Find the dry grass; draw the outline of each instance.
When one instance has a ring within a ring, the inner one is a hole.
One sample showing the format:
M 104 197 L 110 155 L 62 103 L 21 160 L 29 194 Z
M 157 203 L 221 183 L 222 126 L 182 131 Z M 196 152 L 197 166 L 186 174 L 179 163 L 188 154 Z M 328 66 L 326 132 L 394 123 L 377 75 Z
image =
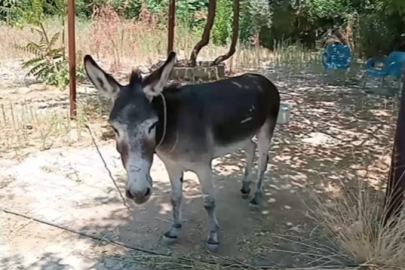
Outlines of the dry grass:
M 211 253 L 213 258 L 209 260 L 194 259 L 191 255 L 187 257 L 166 256 L 154 255 L 134 255 L 131 259 L 127 258 L 123 259 L 119 256 L 109 257 L 115 260 L 121 261 L 125 266 L 137 265 L 141 264 L 146 266 L 153 267 L 153 269 L 163 269 L 161 270 L 170 269 L 189 269 L 212 270 L 226 270 L 224 269 L 233 270 L 251 270 L 274 269 L 282 269 L 271 265 L 264 265 L 256 266 L 240 262 L 240 261 L 224 257 Z M 304 267 L 300 268 L 282 268 L 288 270 L 333 270 L 356 269 L 354 268 L 335 268 L 327 267 L 329 268 L 315 267 Z
M 131 68 L 138 66 L 148 68 L 166 55 L 167 41 L 167 29 L 157 25 L 152 15 L 146 13 L 142 15 L 142 20 L 136 22 L 122 19 L 111 9 L 107 7 L 94 11 L 91 21 L 76 20 L 76 48 L 85 54 L 89 53 L 98 57 L 103 67 L 113 73 L 127 73 Z M 20 99 L 18 104 L 10 102 L 0 102 L 1 109 L 0 124 L 2 131 L 0 138 L 0 152 L 6 152 L 10 150 L 21 157 L 21 149 L 34 147 L 43 150 L 62 145 L 71 145 L 81 140 L 82 135 L 86 133 L 81 115 L 89 117 L 98 117 L 106 114 L 106 110 L 93 102 L 90 108 L 88 100 L 81 100 L 78 106 L 79 119 L 71 122 L 66 108 L 55 110 L 42 110 L 40 113 L 31 100 L 22 103 Z M 226 62 L 228 72 L 233 73 L 248 70 L 256 71 L 265 68 L 272 68 L 277 72 L 291 74 L 298 72 L 318 61 L 318 54 L 314 54 L 300 47 L 289 47 L 281 46 L 276 50 L 272 52 L 266 49 L 246 48 L 238 44 L 237 53 Z M 21 30 L 0 24 L 0 38 L 4 41 L 0 45 L 0 56 L 2 60 L 27 59 L 33 56 L 24 53 L 13 48 L 13 44 L 25 45 L 30 40 L 37 40 L 38 36 L 27 27 Z M 176 28 L 175 41 L 175 49 L 180 59 L 188 58 L 191 51 L 200 38 L 200 33 L 193 33 L 178 23 Z M 199 55 L 199 59 L 211 60 L 226 52 L 228 48 L 211 45 L 204 47 Z M 44 24 L 50 35 L 62 30 L 62 26 L 58 19 L 48 19 Z
M 2 130 L 0 138 L 0 153 L 5 154 L 9 154 L 18 159 L 24 158 L 26 154 L 34 150 L 44 151 L 56 147 L 68 146 L 84 144 L 88 145 L 92 141 L 86 129 L 86 119 L 91 118 L 93 123 L 103 125 L 106 106 L 102 99 L 96 100 L 90 98 L 81 100 L 77 104 L 77 119 L 73 121 L 70 117 L 68 108 L 52 110 L 39 110 L 38 106 L 30 104 L 25 100 L 22 105 L 14 105 L 10 102 L 8 105 L 0 104 L 0 130 Z
M 327 236 L 337 247 L 342 257 L 359 264 L 377 267 L 377 269 L 403 269 L 405 265 L 405 216 L 403 215 L 398 219 L 396 224 L 392 226 L 383 226 L 382 219 L 383 216 L 384 194 L 366 185 L 364 181 L 358 180 L 358 187 L 350 188 L 345 185 L 340 185 L 336 188 L 340 191 L 338 196 L 323 196 L 313 193 L 316 200 L 316 208 L 312 210 L 313 216 L 318 224 L 325 229 Z
M 94 12 L 92 21 L 76 20 L 76 48 L 86 54 L 90 53 L 111 64 L 111 68 L 116 70 L 139 65 L 144 65 L 148 67 L 160 59 L 165 57 L 167 48 L 167 29 L 150 24 L 149 22 L 123 20 L 113 11 L 106 8 Z M 318 53 L 311 53 L 301 47 L 293 46 L 286 49 L 283 45 L 272 52 L 266 49 L 247 48 L 239 44 L 235 55 L 226 62 L 229 68 L 236 72 L 245 69 L 254 69 L 270 62 L 276 67 L 292 66 L 299 71 L 303 66 L 307 66 L 318 60 Z M 37 40 L 38 36 L 27 27 L 21 30 L 1 24 L 0 29 L 0 38 L 4 41 L 0 45 L 0 56 L 2 60 L 20 58 L 29 58 L 30 56 L 13 48 L 12 44 L 24 45 L 30 40 Z M 181 25 L 176 26 L 174 50 L 179 54 L 178 59 L 188 58 L 194 45 L 200 40 L 200 34 L 190 31 Z M 213 60 L 218 56 L 226 52 L 229 48 L 210 44 L 202 49 L 199 55 L 199 59 Z M 49 19 L 44 24 L 50 35 L 62 30 L 62 25 L 56 20 Z M 66 31 L 65 38 L 68 36 Z

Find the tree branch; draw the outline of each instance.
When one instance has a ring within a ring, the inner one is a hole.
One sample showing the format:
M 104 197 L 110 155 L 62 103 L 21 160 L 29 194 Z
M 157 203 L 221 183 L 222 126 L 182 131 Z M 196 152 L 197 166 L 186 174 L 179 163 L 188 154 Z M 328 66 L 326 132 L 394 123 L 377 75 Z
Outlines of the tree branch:
M 234 0 L 233 3 L 233 15 L 232 38 L 230 47 L 229 51 L 225 54 L 220 56 L 213 61 L 210 65 L 211 66 L 215 66 L 231 57 L 236 51 L 236 46 L 238 38 L 239 28 L 239 22 L 240 4 L 240 0 Z
M 204 46 L 208 45 L 210 37 L 210 33 L 214 23 L 215 18 L 216 6 L 216 0 L 210 0 L 209 3 L 208 13 L 207 17 L 207 21 L 205 25 L 201 40 L 197 43 L 193 49 L 191 54 L 190 57 L 189 65 L 195 68 L 197 60 L 196 62 L 196 60 L 198 55 L 200 51 Z

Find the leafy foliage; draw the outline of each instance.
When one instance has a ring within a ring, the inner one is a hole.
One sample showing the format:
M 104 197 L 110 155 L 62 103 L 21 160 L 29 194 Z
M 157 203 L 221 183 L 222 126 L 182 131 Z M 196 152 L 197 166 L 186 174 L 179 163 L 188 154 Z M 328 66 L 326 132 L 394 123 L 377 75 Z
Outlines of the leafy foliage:
M 229 0 L 217 0 L 216 15 L 213 29 L 212 30 L 212 40 L 215 45 L 225 45 L 231 32 L 232 4 L 233 2 Z
M 355 45 L 356 52 L 365 56 L 383 53 L 387 54 L 394 49 L 405 49 L 405 0 L 399 0 L 299 0 L 241 0 L 239 40 L 244 43 L 250 43 L 254 37 L 259 37 L 261 45 L 271 48 L 276 44 L 282 42 L 299 42 L 310 48 L 314 48 L 318 44 L 324 45 L 321 41 L 326 34 L 338 30 L 342 36 L 353 41 L 341 40 L 350 42 Z M 62 19 L 66 11 L 66 0 L 0 0 L 0 19 L 19 27 L 29 24 L 38 25 L 48 16 L 57 16 Z M 167 27 L 168 0 L 75 0 L 77 16 L 90 19 L 94 5 L 102 5 L 107 3 L 121 16 L 127 19 L 138 19 L 144 4 L 148 11 L 158 19 L 158 26 Z M 197 33 L 202 31 L 206 19 L 208 0 L 176 0 L 176 25 Z M 217 0 L 217 7 L 215 23 L 212 32 L 212 37 L 214 44 L 224 45 L 228 42 L 231 32 L 232 0 Z
M 22 28 L 26 24 L 30 24 L 37 25 L 41 23 L 45 19 L 45 15 L 44 10 L 48 4 L 46 1 L 40 0 L 4 0 L 4 4 L 1 8 L 1 12 L 6 16 L 8 22 L 14 26 Z
M 189 28 L 194 30 L 203 29 L 205 22 L 205 15 L 207 12 L 208 0 L 176 0 L 176 19 L 181 23 Z M 159 12 L 164 14 L 168 8 L 168 5 L 165 5 L 165 9 Z M 164 24 L 166 25 L 167 23 L 165 20 Z M 167 0 L 163 2 L 168 2 Z
M 32 75 L 50 85 L 55 85 L 63 89 L 65 89 L 69 83 L 68 64 L 68 60 L 64 55 L 65 47 L 57 47 L 57 42 L 60 37 L 60 32 L 55 33 L 51 38 L 48 38 L 47 33 L 39 29 L 34 30 L 40 35 L 40 42 L 34 42 L 32 41 L 28 42 L 26 46 L 21 46 L 15 45 L 15 48 L 34 55 L 34 57 L 24 62 L 23 67 L 30 69 L 26 76 Z M 84 72 L 79 69 L 79 78 L 84 78 Z M 82 52 L 79 52 L 79 59 L 81 59 Z
M 16 27 L 22 28 L 26 25 L 38 25 L 46 19 L 47 15 L 55 15 L 59 17 L 59 19 L 63 20 L 67 14 L 66 1 L 64 0 L 55 0 L 51 1 L 41 0 L 2 0 L 2 6 L 0 3 L 0 13 L 6 20 L 10 24 Z
M 252 27 L 250 19 L 250 13 L 248 12 L 248 8 L 249 4 L 248 1 L 241 1 L 240 15 L 240 19 L 239 26 L 240 24 L 239 31 L 239 38 L 242 43 L 246 43 L 250 38 L 252 34 Z
M 43 24 L 43 22 L 46 17 L 46 12 L 57 15 L 64 25 L 64 19 L 67 11 L 65 0 L 57 0 L 50 2 L 43 0 L 4 0 L 5 5 L 3 5 L 1 10 L 6 17 L 8 22 L 12 25 L 21 28 L 29 24 L 32 32 L 36 32 L 40 38 L 38 42 L 30 41 L 24 46 L 14 45 L 15 48 L 27 53 L 34 55 L 34 57 L 24 62 L 23 67 L 30 69 L 27 75 L 32 75 L 50 85 L 56 85 L 64 89 L 69 83 L 68 60 L 65 55 L 65 50 L 63 34 L 64 32 L 64 26 L 61 32 L 57 32 L 50 38 Z M 79 66 L 79 78 L 84 77 L 83 67 Z M 57 45 L 62 35 L 62 46 Z
M 267 0 L 250 0 L 249 2 L 248 9 L 253 27 L 256 31 L 258 31 L 263 27 L 271 28 L 272 22 L 272 14 L 273 16 L 272 7 L 269 1 Z

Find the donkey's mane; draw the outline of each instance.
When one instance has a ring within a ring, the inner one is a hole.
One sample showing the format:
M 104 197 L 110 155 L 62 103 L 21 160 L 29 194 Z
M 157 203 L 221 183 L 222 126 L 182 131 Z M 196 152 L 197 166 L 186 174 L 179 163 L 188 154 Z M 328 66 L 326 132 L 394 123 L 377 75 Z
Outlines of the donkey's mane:
M 140 72 L 139 68 L 136 68 L 132 70 L 131 73 L 129 81 L 129 85 L 133 86 L 133 85 L 137 84 L 142 83 L 143 79 L 141 75 L 141 70 Z
M 137 84 L 141 84 L 144 82 L 144 78 L 142 77 L 141 72 L 139 68 L 134 68 L 131 72 L 129 80 L 129 85 L 132 86 L 136 85 Z M 183 86 L 181 83 L 177 82 L 170 82 L 164 87 L 163 91 L 168 92 L 176 92 L 176 90 L 178 90 Z

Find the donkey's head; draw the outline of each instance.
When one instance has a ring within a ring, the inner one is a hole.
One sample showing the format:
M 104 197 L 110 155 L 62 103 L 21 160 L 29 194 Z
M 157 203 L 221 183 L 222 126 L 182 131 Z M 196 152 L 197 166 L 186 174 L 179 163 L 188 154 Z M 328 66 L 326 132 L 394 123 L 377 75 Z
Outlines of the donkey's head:
M 163 65 L 148 76 L 144 78 L 137 72 L 132 72 L 130 80 L 128 85 L 121 85 L 109 74 L 103 71 L 96 63 L 91 56 L 87 55 L 84 58 L 84 63 L 87 75 L 90 80 L 101 93 L 108 98 L 112 99 L 114 105 L 109 116 L 109 123 L 115 132 L 117 149 L 121 156 L 122 161 L 127 173 L 126 196 L 139 204 L 146 202 L 151 197 L 153 183 L 150 174 L 150 168 L 152 164 L 154 151 L 156 146 L 155 129 L 158 120 L 158 116 L 151 104 L 151 100 L 162 92 L 164 87 L 167 82 L 175 62 L 176 54 L 172 51 Z

